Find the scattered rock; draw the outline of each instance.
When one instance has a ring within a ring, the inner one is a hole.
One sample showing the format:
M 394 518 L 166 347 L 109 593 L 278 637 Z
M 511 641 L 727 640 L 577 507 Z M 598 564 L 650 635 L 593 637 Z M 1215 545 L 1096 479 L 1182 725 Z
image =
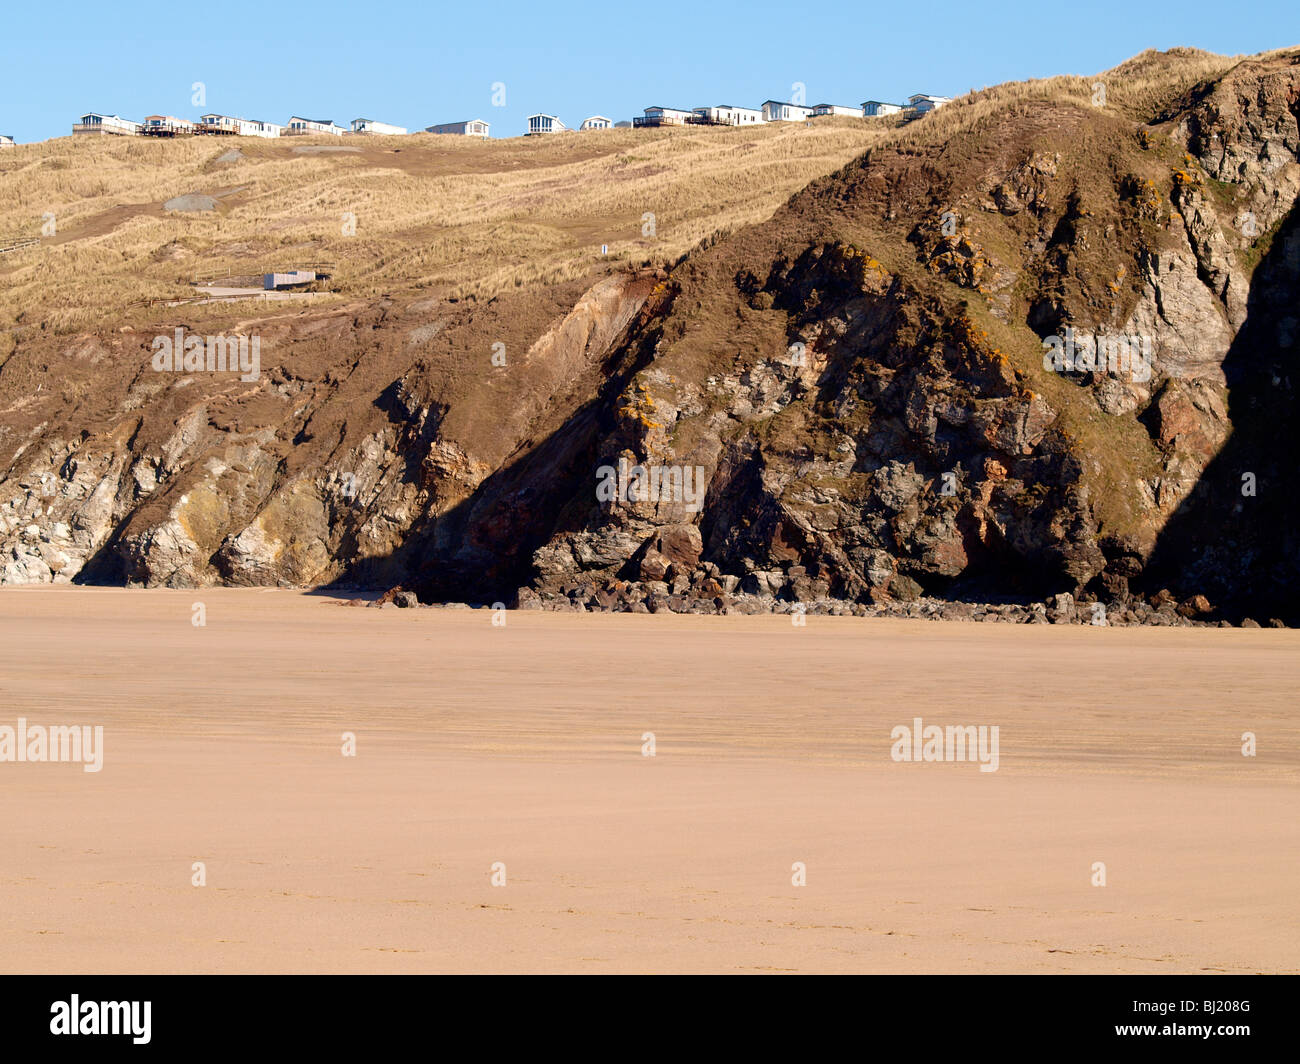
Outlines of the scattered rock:
M 165 210 L 176 212 L 210 212 L 216 210 L 218 203 L 217 199 L 209 195 L 196 193 L 182 195 L 168 200 L 163 205 Z
M 1078 618 L 1078 612 L 1074 597 L 1068 593 L 1062 593 L 1055 595 L 1046 611 L 1047 620 L 1054 624 L 1066 624 L 1075 623 Z

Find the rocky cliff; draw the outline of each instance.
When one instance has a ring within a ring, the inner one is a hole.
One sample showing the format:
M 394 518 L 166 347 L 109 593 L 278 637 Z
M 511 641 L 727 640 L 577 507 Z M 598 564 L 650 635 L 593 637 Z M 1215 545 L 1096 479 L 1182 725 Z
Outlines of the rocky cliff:
M 902 130 L 841 171 L 812 183 L 767 221 L 705 243 L 668 272 L 611 273 L 476 304 L 401 297 L 260 320 L 262 377 L 152 371 L 152 332 L 129 327 L 18 347 L 0 369 L 4 415 L 0 472 L 0 579 L 7 583 L 70 580 L 192 587 L 213 583 L 414 588 L 422 599 L 641 610 L 880 610 L 1032 619 L 1183 620 L 1299 619 L 1293 465 L 1299 254 L 1300 52 L 1280 52 L 1231 63 L 1207 78 L 1188 78 L 1196 56 L 1146 56 L 1100 77 L 1112 100 L 1084 80 L 977 92 Z
M 1300 60 L 1291 54 L 1244 62 L 1213 82 L 1195 85 L 1145 121 L 1090 101 L 1036 99 L 978 114 L 947 137 L 876 149 L 841 173 L 811 185 L 768 223 L 693 256 L 671 276 L 671 303 L 629 344 L 630 383 L 607 414 L 599 459 L 631 468 L 702 467 L 708 488 L 702 514 L 636 485 L 612 504 L 599 503 L 585 484 L 586 513 L 535 553 L 536 589 L 581 602 L 628 598 L 685 609 L 702 597 L 722 606 L 738 591 L 793 604 L 1037 600 L 1099 602 L 1112 622 L 1166 616 L 1296 617 L 1298 543 L 1293 492 L 1297 271 L 1296 203 Z M 664 536 L 680 544 L 665 569 Z

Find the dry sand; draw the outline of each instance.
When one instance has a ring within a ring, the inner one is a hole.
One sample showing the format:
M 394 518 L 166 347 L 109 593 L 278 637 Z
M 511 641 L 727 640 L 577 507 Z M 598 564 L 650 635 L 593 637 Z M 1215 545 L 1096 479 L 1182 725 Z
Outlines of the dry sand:
M 1241 972 L 1300 971 L 1300 825 L 1299 634 L 1280 630 L 1114 629 L 810 618 L 802 629 L 785 619 L 512 613 L 496 628 L 488 611 L 355 609 L 323 596 L 260 590 L 145 591 L 47 588 L 0 591 L 0 723 L 104 725 L 105 767 L 0 763 L 0 968 L 7 972 L 660 971 L 786 972 Z M 891 761 L 890 729 L 919 715 L 928 723 L 1000 726 L 1000 768 Z M 1242 732 L 1258 735 L 1258 756 L 1241 756 Z M 356 732 L 357 757 L 341 756 L 342 732 Z M 193 862 L 206 862 L 207 886 L 191 886 Z M 490 885 L 492 863 L 505 862 L 506 886 Z M 206 627 L 191 625 L 193 602 L 206 604 Z M 791 885 L 793 863 L 806 864 L 807 886 Z M 641 756 L 645 731 L 656 734 L 656 757 Z M 1091 885 L 1096 861 L 1106 863 L 1107 886 Z

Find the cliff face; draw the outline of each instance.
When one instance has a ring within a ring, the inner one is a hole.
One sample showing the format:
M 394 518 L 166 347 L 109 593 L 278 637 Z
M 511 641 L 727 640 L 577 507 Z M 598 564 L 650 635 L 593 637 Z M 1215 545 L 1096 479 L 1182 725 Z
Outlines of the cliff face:
M 976 94 L 799 193 L 771 219 L 701 247 L 668 273 L 594 278 L 475 305 L 400 298 L 261 321 L 262 380 L 151 372 L 149 333 L 123 329 L 17 349 L 0 370 L 5 411 L 0 491 L 0 582 L 82 580 L 190 587 L 213 583 L 415 587 L 428 599 L 630 609 L 891 608 L 918 600 L 1096 599 L 1118 620 L 1182 614 L 1297 618 L 1294 390 L 1300 258 L 1295 206 L 1300 186 L 1300 56 L 1276 53 L 1238 63 L 1222 76 L 1158 93 L 1148 110 L 1050 94 Z
M 9 438 L 28 437 L 14 449 L 0 492 L 0 581 L 11 584 L 73 580 L 182 588 L 212 584 L 319 586 L 341 578 L 363 585 L 401 580 L 410 536 L 465 500 L 533 434 L 545 436 L 563 421 L 555 409 L 597 387 L 599 361 L 617 341 L 655 282 L 652 277 L 616 275 L 589 286 L 578 283 L 477 306 L 390 300 L 331 312 L 221 323 L 223 336 L 257 331 L 262 379 L 244 382 L 238 372 L 154 371 L 154 333 L 125 328 L 111 337 L 83 336 L 57 348 L 19 349 L 4 366 L 3 382 L 30 393 L 10 406 Z M 217 326 L 177 319 L 159 334 L 205 335 Z
M 641 360 L 610 415 L 599 448 L 602 462 L 637 467 L 702 467 L 709 487 L 699 525 L 703 569 L 689 557 L 665 573 L 655 541 L 665 528 L 696 522 L 675 500 L 649 497 L 602 506 L 591 495 L 581 527 L 558 534 L 535 557 L 538 590 L 584 601 L 611 578 L 640 582 L 617 596 L 665 598 L 739 590 L 804 603 L 828 598 L 875 604 L 927 596 L 962 599 L 1083 595 L 1133 617 L 1134 593 L 1163 590 L 1236 614 L 1296 617 L 1297 541 L 1288 472 L 1297 452 L 1291 437 L 1298 259 L 1295 226 L 1300 68 L 1292 56 L 1243 63 L 1222 79 L 1198 86 L 1145 123 L 1107 108 L 1041 99 L 995 111 L 942 142 L 876 149 L 857 164 L 806 189 L 771 221 L 695 256 L 672 274 L 673 304 L 636 339 Z

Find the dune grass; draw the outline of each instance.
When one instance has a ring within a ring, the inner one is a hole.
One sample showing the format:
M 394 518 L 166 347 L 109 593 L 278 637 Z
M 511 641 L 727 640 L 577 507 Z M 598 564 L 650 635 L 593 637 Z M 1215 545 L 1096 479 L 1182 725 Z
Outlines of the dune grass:
M 485 298 L 518 286 L 569 280 L 607 262 L 667 264 L 710 235 L 763 219 L 806 182 L 848 163 L 888 130 L 882 122 L 838 118 L 744 129 L 686 127 L 660 130 L 616 130 L 491 141 L 425 134 L 387 138 L 288 138 L 278 141 L 206 137 L 159 141 L 142 138 L 64 138 L 9 150 L 0 160 L 0 237 L 40 235 L 51 215 L 56 231 L 35 248 L 0 256 L 0 327 L 35 326 L 58 333 L 80 331 L 121 316 L 135 300 L 192 295 L 192 281 L 326 262 L 335 265 L 328 287 L 344 297 L 368 297 L 404 290 L 428 290 L 439 296 Z M 163 210 L 165 200 L 195 191 L 219 198 L 215 213 L 176 213 Z M 360 150 L 312 153 L 295 149 L 319 146 Z M 244 156 L 231 164 L 216 161 L 234 147 Z
M 486 298 L 518 287 L 569 281 L 606 263 L 671 264 L 704 239 L 764 219 L 807 182 L 839 169 L 874 145 L 924 147 L 977 128 L 998 111 L 1048 100 L 1083 107 L 1097 106 L 1097 85 L 1105 85 L 1105 106 L 1134 122 L 1150 122 L 1200 82 L 1220 76 L 1243 60 L 1190 49 L 1144 53 L 1103 74 L 1008 83 L 969 93 L 920 120 L 835 118 L 734 129 L 698 127 L 600 131 L 487 141 L 451 136 L 256 139 L 248 138 L 63 138 L 7 150 L 0 158 L 0 238 L 38 236 L 51 220 L 58 230 L 38 246 L 0 256 L 0 334 L 36 328 L 58 334 L 85 330 L 121 318 L 137 300 L 193 296 L 193 282 L 325 262 L 334 265 L 327 288 L 345 299 L 419 290 L 443 298 Z M 197 192 L 215 195 L 220 205 L 213 213 L 171 213 L 161 207 L 171 197 Z M 243 156 L 230 164 L 216 161 L 233 148 Z

